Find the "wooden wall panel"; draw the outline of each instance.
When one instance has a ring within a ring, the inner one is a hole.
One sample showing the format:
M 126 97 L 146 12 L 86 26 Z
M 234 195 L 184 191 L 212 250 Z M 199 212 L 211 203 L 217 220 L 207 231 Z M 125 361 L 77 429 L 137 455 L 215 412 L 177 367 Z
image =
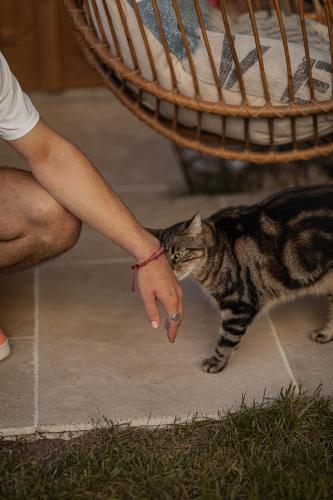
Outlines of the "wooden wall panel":
M 69 19 L 65 11 L 63 0 L 0 0 L 0 49 L 7 59 L 13 71 L 25 89 L 30 90 L 40 89 L 49 90 L 60 90 L 72 87 L 80 87 L 100 85 L 101 81 L 96 72 L 92 70 L 82 55 Z

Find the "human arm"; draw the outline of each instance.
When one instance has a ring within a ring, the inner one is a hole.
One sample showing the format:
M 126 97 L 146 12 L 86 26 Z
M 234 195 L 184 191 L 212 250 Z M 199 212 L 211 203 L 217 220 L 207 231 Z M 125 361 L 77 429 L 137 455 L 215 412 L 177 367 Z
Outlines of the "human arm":
M 34 128 L 22 137 L 7 142 L 25 159 L 37 181 L 63 206 L 69 211 L 124 249 L 138 261 L 144 260 L 154 253 L 159 246 L 158 240 L 144 229 L 135 218 L 106 181 L 78 148 L 52 130 L 47 124 L 40 120 Z M 183 311 L 180 287 L 165 257 L 161 255 L 159 259 L 140 269 L 138 279 L 138 286 L 145 305 L 148 317 L 152 324 L 159 325 L 160 321 L 158 310 L 156 306 L 156 298 L 161 302 L 168 314 Z M 180 322 L 168 322 L 168 337 L 171 342 L 175 339 Z

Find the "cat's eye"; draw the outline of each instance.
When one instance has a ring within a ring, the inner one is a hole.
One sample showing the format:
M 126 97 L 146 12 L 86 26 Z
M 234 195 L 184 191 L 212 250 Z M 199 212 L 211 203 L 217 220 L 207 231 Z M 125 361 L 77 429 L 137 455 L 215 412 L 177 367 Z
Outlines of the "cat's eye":
M 184 252 L 183 250 L 178 250 L 180 251 L 175 252 L 174 257 L 175 260 L 177 260 L 181 258 L 183 256 Z

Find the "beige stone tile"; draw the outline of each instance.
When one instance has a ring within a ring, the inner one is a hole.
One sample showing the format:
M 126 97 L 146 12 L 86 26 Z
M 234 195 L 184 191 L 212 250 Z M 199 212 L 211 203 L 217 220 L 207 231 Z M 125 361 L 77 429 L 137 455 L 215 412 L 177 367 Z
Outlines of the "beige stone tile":
M 29 336 L 34 335 L 34 270 L 29 270 L 20 273 L 4 274 L 0 274 L 0 324 L 8 336 L 12 337 Z
M 219 197 L 211 196 L 187 196 L 163 193 L 158 194 L 140 193 L 133 193 L 131 194 L 124 194 L 122 198 L 126 204 L 140 222 L 148 227 L 166 227 L 172 224 L 191 217 L 199 210 L 204 218 L 222 207 Z M 78 259 L 89 259 L 119 257 L 126 257 L 128 255 L 105 238 L 90 228 L 85 226 L 83 230 L 79 241 L 75 247 L 55 262 L 70 261 Z
M 324 390 L 329 393 L 333 394 L 333 342 L 326 344 L 318 344 L 312 341 L 309 337 L 312 331 L 322 326 L 324 322 L 327 311 L 326 298 L 316 297 L 301 298 L 296 301 L 281 305 L 272 310 L 270 314 L 292 370 L 297 381 L 300 381 L 306 388 L 313 389 L 317 387 L 320 383 L 324 383 Z
M 121 105 L 106 89 L 91 89 L 86 91 L 70 92 L 65 92 L 53 95 L 41 93 L 32 93 L 32 99 L 46 121 L 57 131 L 76 144 L 93 162 L 98 169 L 115 185 L 139 185 L 164 183 L 184 186 L 183 178 L 172 144 L 153 131 L 141 122 Z
M 200 368 L 200 361 L 212 353 L 218 329 L 219 314 L 193 283 L 189 282 L 184 283 L 186 316 L 178 341 L 172 345 L 167 342 L 163 329 L 157 332 L 150 330 L 139 297 L 129 291 L 130 281 L 129 268 L 125 265 L 95 266 L 45 268 L 41 269 L 40 308 L 40 384 L 39 405 L 40 425 L 73 424 L 86 422 L 98 413 L 115 420 L 129 420 L 152 417 L 158 418 L 191 414 L 197 412 L 212 413 L 239 402 L 242 394 L 247 393 L 248 398 L 261 398 L 265 387 L 271 395 L 290 382 L 275 344 L 268 324 L 264 317 L 258 319 L 244 339 L 241 346 L 224 372 L 214 375 L 203 373 Z
M 2 430 L 8 428 L 17 428 L 30 427 L 34 425 L 34 377 L 33 354 L 33 341 L 28 339 L 11 339 L 11 346 L 12 352 L 9 358 L 0 363 L 0 435 Z

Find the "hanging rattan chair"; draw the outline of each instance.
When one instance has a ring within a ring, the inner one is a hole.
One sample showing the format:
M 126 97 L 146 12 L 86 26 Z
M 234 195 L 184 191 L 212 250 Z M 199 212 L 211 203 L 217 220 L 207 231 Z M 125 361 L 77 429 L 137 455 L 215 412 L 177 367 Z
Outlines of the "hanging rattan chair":
M 327 155 L 333 151 L 333 75 L 332 71 L 333 41 L 332 31 L 333 9 L 332 0 L 306 2 L 302 0 L 140 0 L 65 0 L 66 7 L 72 19 L 86 56 L 102 75 L 107 86 L 123 104 L 149 126 L 181 146 L 194 149 L 202 153 L 231 160 L 237 159 L 258 163 L 284 162 L 309 159 L 315 156 Z

